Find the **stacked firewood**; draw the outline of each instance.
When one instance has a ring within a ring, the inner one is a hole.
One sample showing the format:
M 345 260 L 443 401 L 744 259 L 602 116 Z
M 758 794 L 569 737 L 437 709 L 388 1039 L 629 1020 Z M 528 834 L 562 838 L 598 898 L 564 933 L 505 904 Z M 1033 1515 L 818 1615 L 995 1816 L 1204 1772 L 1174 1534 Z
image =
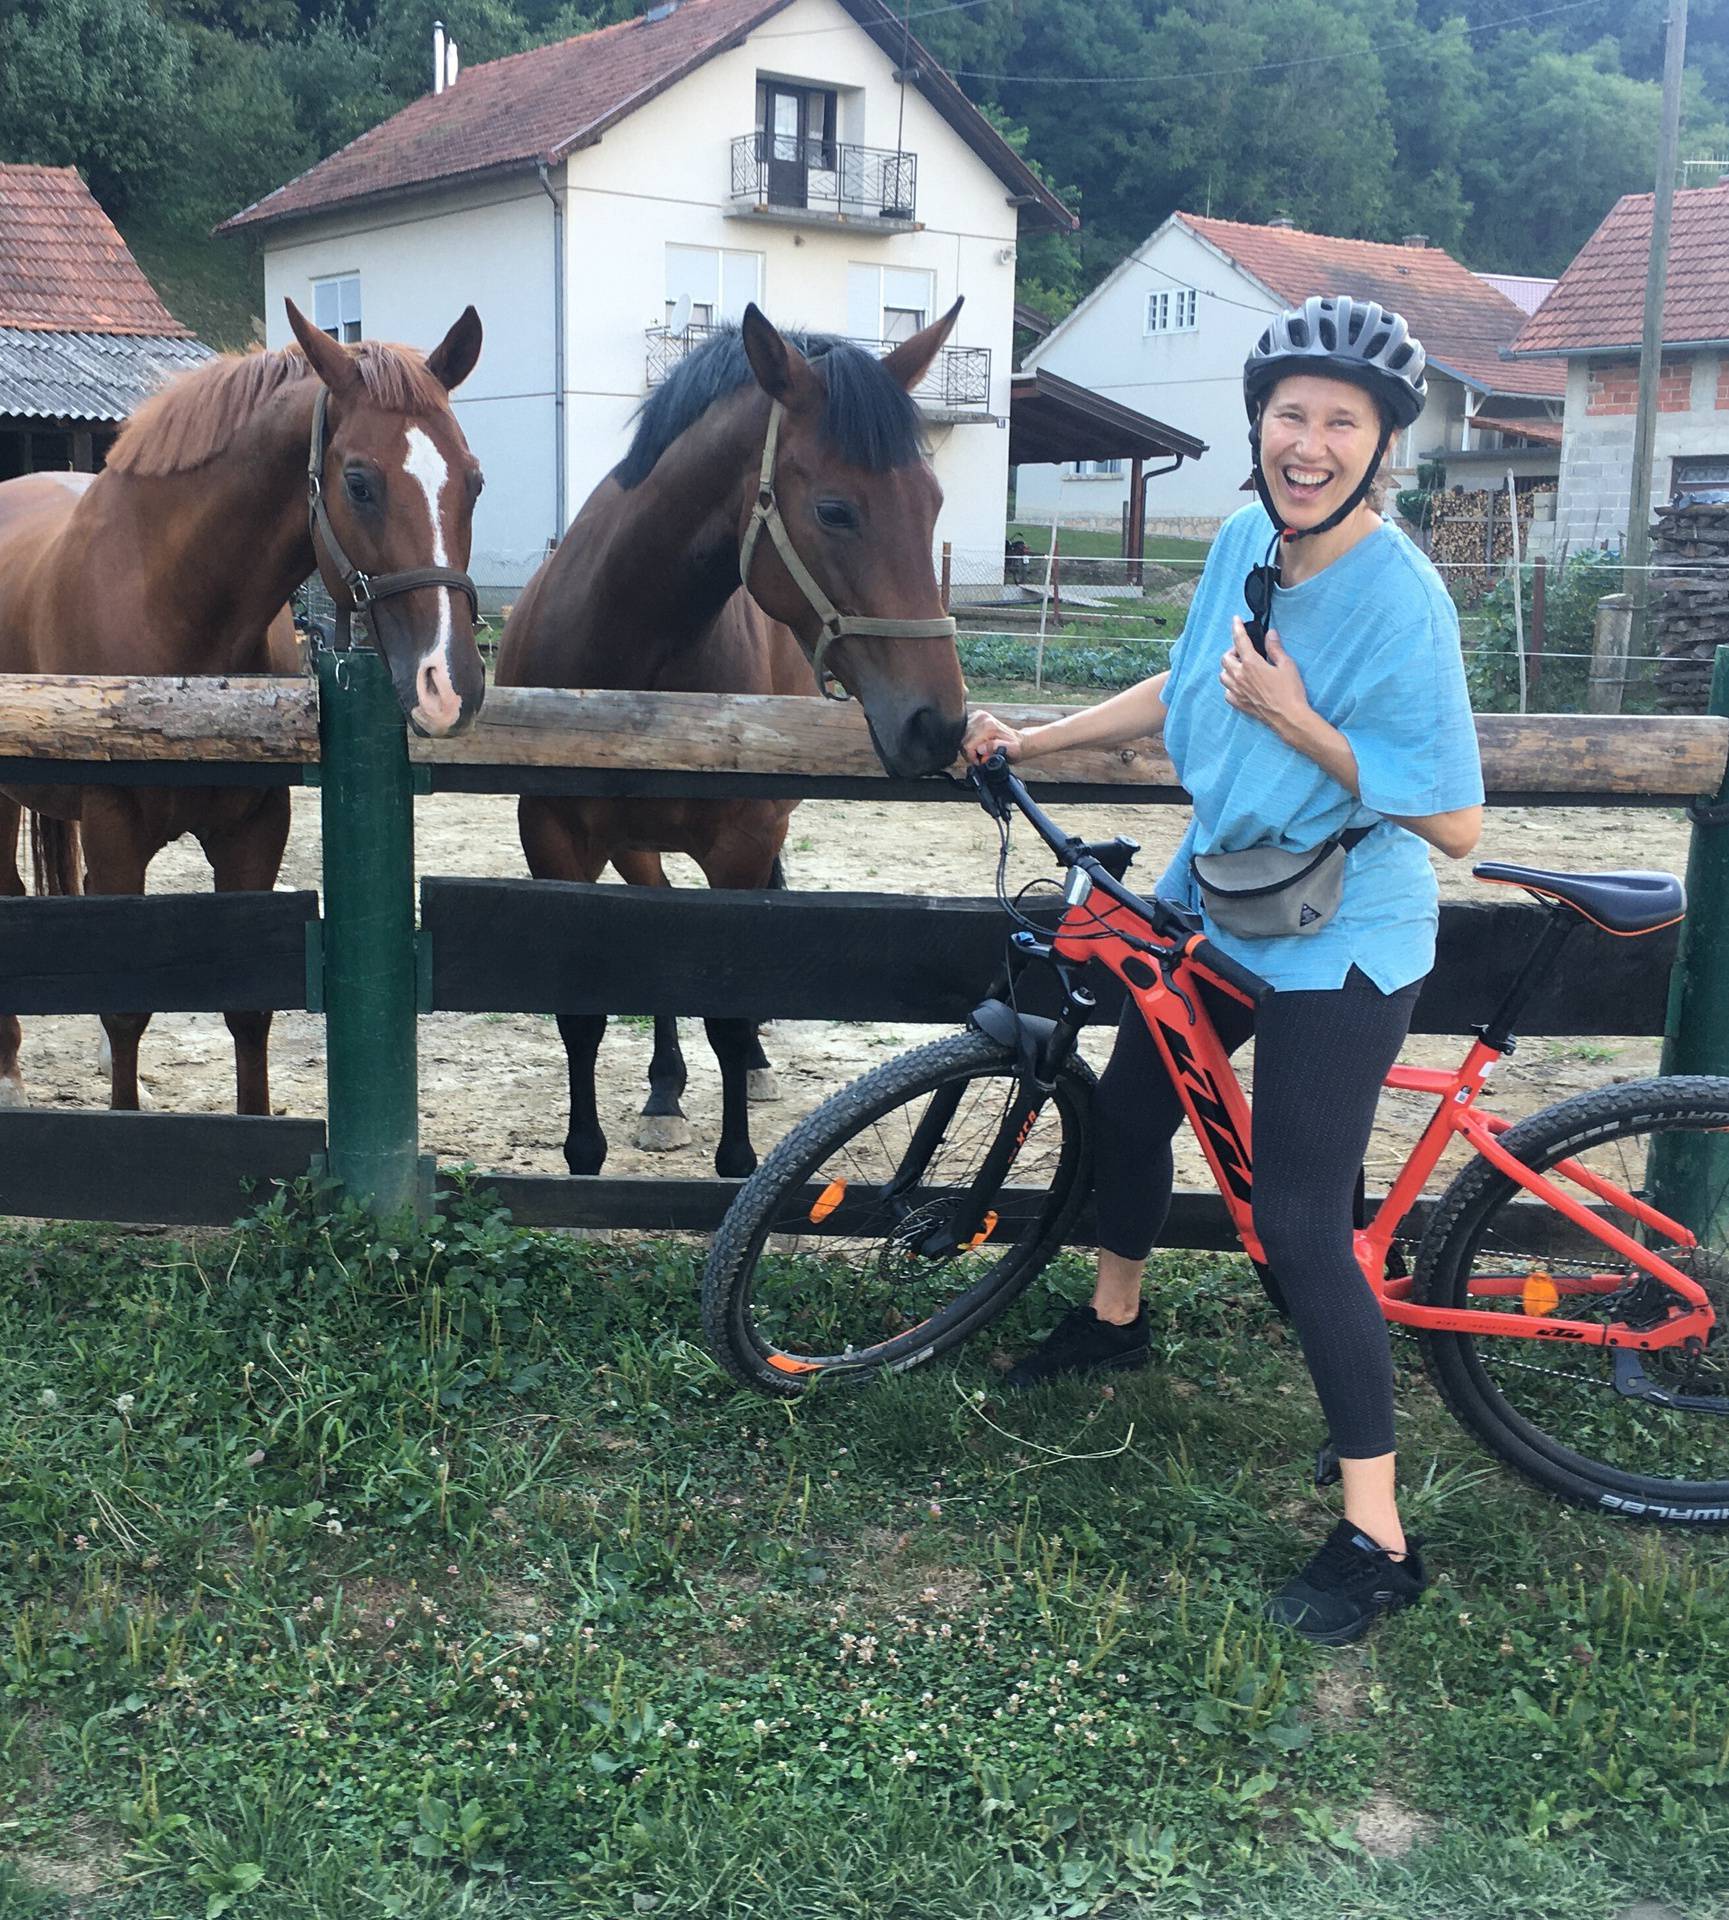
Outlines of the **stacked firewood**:
M 1729 645 L 1729 508 L 1729 504 L 1665 507 L 1657 512 L 1652 541 L 1651 631 L 1658 658 L 1658 690 L 1661 709 L 1674 713 L 1702 713 L 1707 705 L 1715 651 L 1719 645 Z
M 1515 552 L 1505 489 L 1456 490 L 1429 495 L 1427 551 L 1449 585 L 1473 603 L 1505 577 Z M 1519 551 L 1522 558 L 1527 554 L 1532 511 L 1539 489 L 1520 489 L 1516 495 L 1519 513 Z

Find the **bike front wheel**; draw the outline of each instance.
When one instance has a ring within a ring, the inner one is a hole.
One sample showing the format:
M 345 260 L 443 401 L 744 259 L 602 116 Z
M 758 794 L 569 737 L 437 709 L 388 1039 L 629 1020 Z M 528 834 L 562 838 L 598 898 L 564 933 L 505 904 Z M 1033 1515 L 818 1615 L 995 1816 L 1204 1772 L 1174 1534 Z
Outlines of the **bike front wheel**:
M 1590 1333 L 1559 1338 L 1419 1331 L 1425 1366 L 1450 1410 L 1504 1460 L 1563 1499 L 1636 1518 L 1698 1526 L 1729 1524 L 1729 1078 L 1676 1075 L 1582 1094 L 1526 1119 L 1500 1137 L 1505 1150 L 1702 1287 L 1717 1319 L 1709 1337 L 1695 1344 L 1647 1349 L 1608 1347 Z M 1464 1169 L 1443 1196 L 1419 1249 L 1414 1298 L 1429 1306 L 1494 1310 L 1529 1329 L 1547 1320 L 1652 1333 L 1689 1303 L 1480 1157 Z M 1687 1229 L 1683 1237 L 1653 1221 L 1653 1212 Z M 1615 1198 L 1619 1192 L 1645 1208 L 1645 1218 Z
M 794 1398 L 825 1377 L 863 1378 L 883 1370 L 904 1370 L 952 1349 L 1003 1311 L 1058 1251 L 1091 1186 L 1089 1126 L 1094 1075 L 1080 1058 L 1070 1059 L 1029 1126 L 1014 1058 L 982 1033 L 967 1031 L 904 1054 L 842 1090 L 791 1130 L 744 1185 L 716 1236 L 703 1276 L 704 1328 L 717 1355 L 735 1379 L 760 1392 Z M 974 1187 L 994 1142 L 1014 1138 L 1013 1158 L 990 1194 Z

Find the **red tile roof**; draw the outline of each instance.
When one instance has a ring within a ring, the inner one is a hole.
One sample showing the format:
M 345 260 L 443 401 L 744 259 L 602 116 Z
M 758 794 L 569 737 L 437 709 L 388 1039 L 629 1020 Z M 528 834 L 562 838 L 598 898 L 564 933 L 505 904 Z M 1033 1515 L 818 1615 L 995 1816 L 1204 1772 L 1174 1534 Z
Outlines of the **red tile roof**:
M 123 239 L 74 169 L 0 163 L 0 326 L 20 329 L 190 338 L 192 333 L 169 313 L 129 252 Z
M 1520 308 L 1440 248 L 1378 243 L 1178 213 L 1176 218 L 1235 262 L 1279 298 L 1293 305 L 1316 293 L 1347 293 L 1376 301 L 1403 314 L 1437 368 L 1480 389 L 1520 397 L 1563 398 L 1565 370 L 1537 363 L 1507 363 L 1498 350 L 1512 341 L 1527 318 Z
M 1555 290 L 1524 327 L 1512 347 L 1519 353 L 1560 353 L 1639 346 L 1642 333 L 1643 305 L 1653 218 L 1653 194 L 1622 196 L 1566 270 Z M 1665 294 L 1662 337 L 1666 345 L 1729 339 L 1729 185 L 1676 191 Z
M 681 0 L 674 10 L 605 27 L 571 39 L 465 69 L 452 89 L 425 95 L 297 178 L 222 223 L 218 232 L 251 227 L 472 176 L 556 164 L 755 29 L 784 9 L 791 0 Z M 1066 228 L 1078 224 L 991 126 L 936 61 L 909 37 L 905 45 L 922 91 L 969 145 L 1018 193 L 1032 197 L 1050 220 Z M 856 21 L 900 66 L 904 29 L 884 0 L 840 0 Z

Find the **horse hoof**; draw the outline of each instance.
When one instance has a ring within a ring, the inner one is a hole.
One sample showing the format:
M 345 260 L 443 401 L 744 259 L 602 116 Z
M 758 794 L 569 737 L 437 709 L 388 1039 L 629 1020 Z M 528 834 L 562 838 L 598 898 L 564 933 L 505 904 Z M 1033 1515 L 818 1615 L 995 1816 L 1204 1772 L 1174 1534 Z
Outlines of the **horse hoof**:
M 751 1104 L 764 1104 L 778 1102 L 783 1097 L 773 1068 L 749 1069 L 747 1076 L 747 1098 Z
M 12 1078 L 0 1078 L 0 1110 L 23 1110 L 29 1106 L 28 1098 L 20 1081 Z
M 635 1143 L 640 1150 L 657 1153 L 673 1152 L 689 1146 L 693 1137 L 689 1121 L 682 1115 L 645 1115 L 640 1116 Z
M 740 1150 L 717 1150 L 714 1163 L 717 1175 L 723 1179 L 746 1179 L 754 1172 L 758 1164 L 758 1157 L 753 1148 L 747 1144 Z

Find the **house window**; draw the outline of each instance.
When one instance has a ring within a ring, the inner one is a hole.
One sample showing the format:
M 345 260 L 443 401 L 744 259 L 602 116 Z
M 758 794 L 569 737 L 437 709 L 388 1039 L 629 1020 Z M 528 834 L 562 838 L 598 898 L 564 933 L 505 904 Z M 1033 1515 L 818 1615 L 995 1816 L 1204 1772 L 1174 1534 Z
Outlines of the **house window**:
M 314 281 L 312 285 L 314 325 L 345 345 L 357 342 L 362 338 L 360 277 L 357 272 Z
M 1712 502 L 1729 501 L 1729 456 L 1676 457 L 1671 464 L 1671 498 L 1689 493 Z
M 666 248 L 664 315 L 666 324 L 707 326 L 741 320 L 747 304 L 761 301 L 763 258 L 761 253 L 670 244 Z
M 1148 335 L 1163 333 L 1195 330 L 1197 323 L 1197 290 L 1192 288 L 1170 288 L 1147 293 L 1146 300 L 1144 333 Z
M 934 272 L 853 262 L 849 267 L 848 300 L 848 334 L 857 339 L 893 344 L 911 337 L 929 323 L 935 306 Z
M 1112 478 L 1122 476 L 1123 462 L 1119 459 L 1102 460 L 1082 460 L 1071 463 L 1070 471 L 1072 476 L 1078 478 Z

